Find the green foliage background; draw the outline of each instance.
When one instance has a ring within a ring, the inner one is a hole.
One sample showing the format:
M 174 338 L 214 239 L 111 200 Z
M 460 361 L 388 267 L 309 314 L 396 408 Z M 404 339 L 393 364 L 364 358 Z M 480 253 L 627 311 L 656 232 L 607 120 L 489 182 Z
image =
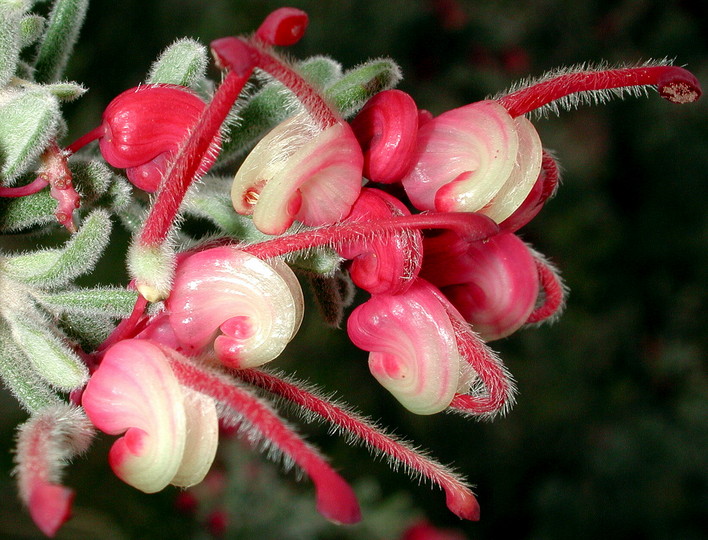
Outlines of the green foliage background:
M 328 389 L 460 469 L 476 484 L 482 510 L 481 523 L 461 523 L 445 509 L 442 493 L 419 486 L 317 427 L 304 432 L 329 455 L 337 468 L 376 503 L 368 508 L 379 529 L 358 529 L 361 539 L 391 533 L 422 514 L 439 526 L 456 528 L 471 538 L 583 539 L 588 538 L 704 539 L 708 528 L 708 381 L 706 377 L 707 183 L 708 100 L 677 108 L 651 94 L 649 99 L 614 102 L 535 122 L 545 146 L 555 150 L 564 169 L 562 189 L 522 235 L 559 266 L 571 291 L 566 312 L 556 325 L 523 332 L 496 344 L 521 388 L 517 405 L 506 418 L 482 425 L 452 416 L 415 417 L 402 411 L 368 375 L 365 354 L 348 344 L 344 331 L 324 330 L 313 313 L 280 366 Z M 296 57 L 328 53 L 349 68 L 371 57 L 390 56 L 401 63 L 406 77 L 400 87 L 414 95 L 420 106 L 436 113 L 495 94 L 525 75 L 538 75 L 551 68 L 585 62 L 634 63 L 652 58 L 674 57 L 708 86 L 708 13 L 700 3 L 655 0 L 576 2 L 554 0 L 457 2 L 461 16 L 451 21 L 435 9 L 455 2 L 412 0 L 292 1 L 309 12 L 312 20 L 305 40 L 292 49 Z M 123 0 L 119 2 L 94 1 L 67 75 L 91 89 L 85 97 L 66 107 L 70 133 L 65 142 L 96 125 L 102 109 L 114 95 L 142 80 L 152 60 L 174 39 L 188 35 L 206 43 L 219 36 L 251 31 L 279 3 L 269 0 Z M 173 510 L 174 490 L 152 496 L 141 495 L 113 478 L 104 458 L 110 440 L 101 442 L 87 459 L 73 465 L 66 483 L 77 488 L 77 515 L 59 538 L 197 538 L 201 533 L 196 521 Z M 233 510 L 233 538 L 283 538 L 287 529 L 292 538 L 345 537 L 343 530 L 306 525 L 308 486 L 294 487 L 292 475 L 271 475 L 266 468 L 259 484 L 239 473 L 224 503 Z M 0 455 L 0 538 L 39 538 L 14 502 L 10 452 Z M 24 415 L 3 395 L 3 448 L 10 448 L 13 428 Z M 110 260 L 102 265 L 98 283 L 123 282 L 122 261 Z M 237 468 L 262 466 L 241 452 L 224 458 Z M 264 524 L 259 515 L 276 516 Z M 260 523 L 258 534 L 248 523 Z

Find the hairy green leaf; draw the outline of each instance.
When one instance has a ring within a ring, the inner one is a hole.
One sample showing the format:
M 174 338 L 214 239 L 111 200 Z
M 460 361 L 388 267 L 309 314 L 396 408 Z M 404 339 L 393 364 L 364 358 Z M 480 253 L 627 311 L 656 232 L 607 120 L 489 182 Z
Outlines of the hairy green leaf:
M 41 154 L 51 138 L 55 136 L 59 125 L 59 107 L 57 99 L 48 91 L 40 87 L 31 87 L 26 90 L 13 89 L 7 90 L 5 95 L 0 97 L 2 101 L 0 108 L 0 171 L 6 185 L 11 184 L 25 169 L 29 164 Z
M 137 299 L 137 292 L 119 288 L 109 288 L 97 287 L 95 288 L 83 288 L 73 289 L 39 295 L 37 298 L 44 306 L 57 313 L 66 312 L 82 313 L 86 315 L 102 315 L 125 318 L 129 316 Z
M 152 65 L 146 83 L 151 84 L 171 84 L 185 86 L 191 86 L 204 77 L 208 61 L 206 47 L 195 40 L 185 38 L 177 41 L 168 47 Z
M 46 32 L 40 45 L 35 64 L 35 81 L 43 83 L 57 82 L 61 78 L 84 20 L 88 5 L 88 0 L 56 0 L 49 16 Z
M 384 58 L 369 61 L 362 65 L 347 71 L 341 79 L 326 89 L 325 95 L 337 108 L 342 116 L 347 118 L 358 112 L 369 99 L 381 91 L 392 88 L 400 81 L 402 77 L 400 68 L 393 60 Z
M 44 17 L 33 14 L 24 16 L 19 24 L 20 36 L 20 47 L 23 48 L 29 46 L 40 38 L 45 27 L 45 21 Z
M 30 412 L 35 412 L 47 406 L 59 403 L 60 399 L 53 389 L 40 377 L 32 367 L 28 359 L 22 351 L 16 344 L 13 338 L 9 327 L 4 321 L 0 321 L 0 376 L 8 390 L 17 398 L 23 408 Z
M 64 391 L 70 391 L 80 387 L 88 380 L 88 369 L 76 353 L 69 348 L 48 326 L 48 322 L 38 316 L 17 312 L 7 312 L 5 315 L 15 342 L 29 360 L 36 372 L 52 386 Z
M 111 222 L 108 213 L 102 210 L 96 210 L 88 216 L 79 230 L 61 249 L 47 249 L 8 257 L 4 262 L 3 271 L 11 278 L 24 283 L 46 287 L 54 287 L 67 284 L 77 277 L 92 270 L 108 242 L 111 229 Z
M 19 0 L 5 0 L 0 3 L 0 86 L 4 86 L 15 74 L 16 68 L 19 58 L 20 49 L 22 44 L 21 29 L 21 21 L 25 12 L 29 9 L 30 5 L 29 1 Z

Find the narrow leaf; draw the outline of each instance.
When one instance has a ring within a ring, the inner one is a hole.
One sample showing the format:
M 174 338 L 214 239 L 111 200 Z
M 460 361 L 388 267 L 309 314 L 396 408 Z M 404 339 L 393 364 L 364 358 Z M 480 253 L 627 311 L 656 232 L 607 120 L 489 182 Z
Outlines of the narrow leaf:
M 66 312 L 82 313 L 86 315 L 104 315 L 124 318 L 130 316 L 137 297 L 137 292 L 119 288 L 80 288 L 39 295 L 38 300 L 52 311 L 57 313 Z
M 35 372 L 24 353 L 18 348 L 11 335 L 9 327 L 2 321 L 0 327 L 0 376 L 8 390 L 13 394 L 23 408 L 31 413 L 60 402 L 59 397 L 39 375 Z
M 94 266 L 107 244 L 111 228 L 111 221 L 107 212 L 100 210 L 96 210 L 89 215 L 80 229 L 61 249 L 49 249 L 8 257 L 5 262 L 4 270 L 8 276 L 20 282 L 47 287 L 59 286 L 68 283 L 78 276 L 89 272 Z
M 38 87 L 23 91 L 16 91 L 0 106 L 0 154 L 2 161 L 0 172 L 5 179 L 5 184 L 10 183 L 35 159 L 40 155 L 49 141 L 56 133 L 59 122 L 59 108 L 57 99 L 49 92 Z
M 54 387 L 64 391 L 70 391 L 82 386 L 88 380 L 88 370 L 79 357 L 56 335 L 45 325 L 49 324 L 36 314 L 30 315 L 24 313 L 14 312 L 5 314 L 15 342 L 29 360 L 38 374 Z
M 22 41 L 20 26 L 20 22 L 25 12 L 29 7 L 29 2 L 20 0 L 12 1 L 6 0 L 0 3 L 0 86 L 4 86 L 15 73 Z
M 383 59 L 373 60 L 346 72 L 340 80 L 326 89 L 325 95 L 336 107 L 344 118 L 352 116 L 374 95 L 384 90 L 392 88 L 401 80 L 402 76 L 400 68 L 393 60 L 384 58 Z
M 30 45 L 39 39 L 45 27 L 45 21 L 44 17 L 37 15 L 31 14 L 22 18 L 19 25 L 20 35 L 20 47 L 23 48 Z
M 208 62 L 206 47 L 195 40 L 183 38 L 177 41 L 168 47 L 155 62 L 152 66 L 146 82 L 150 84 L 171 84 L 185 86 L 191 86 L 204 77 Z
M 46 33 L 40 46 L 35 65 L 35 80 L 42 83 L 55 82 L 61 78 L 85 17 L 88 6 L 88 0 L 56 0 L 49 17 Z

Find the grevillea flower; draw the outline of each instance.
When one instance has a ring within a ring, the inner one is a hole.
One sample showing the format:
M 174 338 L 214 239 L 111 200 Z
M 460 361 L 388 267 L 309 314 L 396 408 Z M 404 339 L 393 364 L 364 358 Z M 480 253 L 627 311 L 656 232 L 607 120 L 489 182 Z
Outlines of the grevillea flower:
M 83 394 L 82 405 L 92 423 L 99 429 L 111 435 L 123 435 L 111 448 L 109 461 L 116 475 L 129 484 L 147 493 L 159 491 L 169 484 L 188 486 L 198 483 L 204 478 L 215 456 L 218 439 L 218 420 L 213 399 L 182 387 L 173 373 L 167 357 L 161 348 L 149 341 L 133 339 L 119 342 L 106 352 L 99 367 L 91 378 Z
M 182 350 L 189 354 L 199 354 L 212 347 L 220 361 L 231 367 L 254 367 L 269 362 L 279 356 L 300 327 L 303 315 L 304 302 L 300 285 L 292 271 L 282 260 L 273 260 L 269 263 L 233 247 L 214 247 L 188 256 L 178 263 L 172 295 L 164 302 L 169 324 Z
M 216 456 L 219 422 L 253 445 L 296 465 L 314 482 L 317 509 L 332 522 L 353 524 L 362 516 L 354 491 L 317 450 L 304 441 L 263 396 L 277 397 L 295 406 L 307 420 L 320 419 L 411 473 L 443 488 L 449 509 L 462 519 L 479 520 L 479 505 L 468 484 L 453 472 L 370 421 L 287 375 L 261 368 L 281 355 L 300 327 L 305 303 L 297 277 L 287 264 L 296 260 L 311 272 L 321 247 L 331 255 L 329 270 L 314 270 L 322 279 L 346 274 L 371 297 L 352 311 L 346 329 L 353 343 L 368 352 L 372 375 L 411 412 L 428 415 L 447 410 L 482 419 L 505 413 L 514 402 L 515 384 L 500 358 L 484 343 L 554 316 L 563 305 L 564 288 L 555 268 L 513 234 L 534 217 L 558 185 L 558 166 L 524 115 L 543 106 L 571 105 L 602 90 L 654 86 L 669 102 L 684 103 L 696 100 L 702 91 L 694 77 L 683 69 L 661 64 L 614 70 L 573 70 L 532 83 L 492 99 L 454 109 L 433 118 L 404 93 L 393 90 L 376 95 L 349 125 L 314 87 L 272 51 L 272 47 L 295 44 L 303 35 L 308 21 L 304 12 L 288 7 L 272 13 L 251 38 L 227 37 L 212 42 L 212 51 L 225 76 L 208 105 L 185 88 L 161 85 L 141 87 L 120 94 L 107 108 L 101 125 L 63 151 L 52 146 L 58 180 L 68 168 L 65 157 L 97 137 L 106 162 L 123 169 L 137 186 L 157 193 L 130 250 L 129 263 L 139 297 L 133 310 L 94 351 L 71 344 L 92 375 L 86 387 L 71 393 L 72 404 L 41 408 L 19 431 L 17 465 L 20 494 L 42 531 L 52 535 L 69 516 L 73 492 L 59 483 L 59 465 L 87 447 L 92 431 L 78 404 L 95 428 L 119 437 L 110 450 L 109 464 L 126 483 L 150 493 L 170 485 L 190 486 L 203 480 Z M 230 195 L 236 212 L 252 216 L 255 227 L 275 237 L 256 243 L 229 236 L 192 244 L 188 251 L 174 255 L 171 236 L 187 189 L 214 163 L 222 125 L 255 69 L 284 84 L 299 112 L 273 128 L 252 150 L 234 178 Z M 363 177 L 388 185 L 385 192 L 362 186 Z M 24 195 L 39 188 L 45 179 L 19 188 Z M 306 227 L 288 230 L 296 220 Z M 223 525 L 224 513 L 213 515 Z
M 369 352 L 369 368 L 372 374 L 405 407 L 416 414 L 433 414 L 448 408 L 456 393 L 464 389 L 466 378 L 462 371 L 465 364 L 459 353 L 454 329 L 447 312 L 430 285 L 420 279 L 403 294 L 377 294 L 353 311 L 347 322 L 347 330 L 352 343 Z
M 535 307 L 539 294 L 539 277 L 535 260 L 527 246 L 515 234 L 503 232 L 482 243 L 471 243 L 463 241 L 454 233 L 446 232 L 441 235 L 425 239 L 425 264 L 421 274 L 440 289 L 477 333 L 487 341 L 507 336 L 525 324 Z
M 283 122 L 262 139 L 245 160 L 235 177 L 231 193 L 234 208 L 240 214 L 253 216 L 254 224 L 265 234 L 281 234 L 296 220 L 311 226 L 325 225 L 337 222 L 347 216 L 361 189 L 363 159 L 361 150 L 351 129 L 346 122 L 339 120 L 324 128 L 313 120 L 309 114 L 303 113 Z
M 509 217 L 524 201 L 533 187 L 541 170 L 542 150 L 540 139 L 533 125 L 523 117 L 513 118 L 504 107 L 494 101 L 489 100 L 471 104 L 444 113 L 419 127 L 414 167 L 402 180 L 406 193 L 417 209 L 424 210 L 481 212 L 499 222 Z
M 350 261 L 349 273 L 355 285 L 372 294 L 396 294 L 408 288 L 418 274 L 422 261 L 422 237 L 419 231 L 403 231 L 391 234 L 380 235 L 357 242 L 344 243 L 336 248 L 339 254 Z M 411 215 L 400 200 L 382 191 L 372 188 L 363 188 L 348 217 L 348 221 L 363 222 L 395 216 Z
M 187 88 L 171 85 L 144 85 L 125 91 L 112 100 L 104 112 L 102 124 L 71 145 L 68 150 L 74 152 L 92 140 L 98 138 L 101 152 L 105 160 L 114 167 L 125 169 L 129 180 L 137 187 L 149 192 L 156 191 L 162 180 L 168 164 L 197 122 L 206 105 L 203 100 Z M 200 167 L 201 174 L 205 173 L 215 161 L 219 150 L 218 136 L 209 151 L 204 154 Z

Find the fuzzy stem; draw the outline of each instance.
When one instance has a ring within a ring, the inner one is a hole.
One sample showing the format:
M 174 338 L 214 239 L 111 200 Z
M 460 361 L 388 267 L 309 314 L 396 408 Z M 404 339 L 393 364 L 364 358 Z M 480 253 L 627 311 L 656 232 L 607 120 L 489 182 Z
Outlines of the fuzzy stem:
M 202 113 L 197 123 L 174 157 L 159 188 L 155 201 L 140 233 L 139 244 L 146 247 L 158 246 L 165 241 L 178 212 L 183 199 L 190 185 L 204 172 L 200 168 L 204 155 L 209 152 L 221 126 L 241 92 L 251 73 L 252 67 L 242 70 L 230 70 L 209 104 Z
M 315 89 L 300 75 L 294 70 L 275 56 L 257 40 L 252 40 L 248 44 L 257 67 L 266 72 L 279 81 L 293 93 L 323 130 L 339 122 L 338 116 Z
M 448 507 L 460 518 L 475 521 L 479 519 L 479 506 L 476 499 L 465 482 L 446 467 L 420 453 L 404 442 L 395 440 L 380 430 L 377 426 L 357 415 L 320 398 L 303 388 L 273 375 L 255 369 L 235 370 L 233 375 L 250 384 L 282 397 L 315 414 L 340 429 L 346 435 L 355 437 L 370 449 L 380 452 L 406 467 L 413 474 L 420 474 L 445 491 Z
M 552 267 L 536 256 L 535 261 L 543 294 L 543 301 L 528 317 L 526 324 L 538 323 L 558 315 L 563 306 L 565 297 L 565 291 L 562 282 Z
M 142 295 L 138 295 L 133 310 L 128 318 L 122 320 L 111 333 L 96 350 L 97 353 L 105 352 L 109 347 L 120 341 L 133 338 L 142 330 L 146 321 L 145 312 L 148 302 Z
M 83 135 L 67 146 L 65 150 L 68 155 L 72 155 L 89 143 L 103 136 L 105 132 L 105 129 L 103 125 L 100 125 Z
M 48 179 L 45 175 L 41 175 L 30 183 L 23 186 L 15 187 L 0 187 L 0 197 L 17 198 L 34 194 L 45 188 L 49 183 Z
M 507 109 L 512 117 L 520 116 L 569 95 L 580 92 L 595 91 L 626 87 L 645 86 L 656 86 L 662 97 L 674 103 L 689 103 L 697 100 L 701 94 L 701 87 L 695 76 L 685 69 L 676 66 L 660 65 L 631 68 L 624 68 L 600 71 L 580 71 L 567 73 L 516 91 L 498 99 L 499 103 Z
M 470 242 L 482 240 L 498 233 L 498 225 L 492 220 L 480 214 L 460 212 L 445 212 L 399 216 L 369 221 L 345 222 L 325 227 L 313 229 L 244 247 L 244 251 L 263 259 L 273 258 L 293 252 L 323 246 L 334 246 L 345 243 L 365 240 L 377 235 L 415 229 L 449 229 L 455 231 Z
M 275 414 L 272 409 L 245 389 L 236 385 L 234 381 L 223 375 L 203 370 L 190 363 L 173 359 L 171 363 L 174 372 L 181 383 L 197 391 L 208 395 L 225 404 L 248 422 L 263 436 L 297 464 L 309 475 L 316 487 L 318 511 L 330 520 L 340 523 L 354 523 L 360 520 L 360 510 L 352 489 L 324 460 L 315 450 L 308 445 Z
M 478 336 L 472 332 L 467 324 L 458 319 L 459 315 L 450 317 L 458 342 L 458 348 L 461 354 L 475 372 L 486 391 L 486 395 L 456 394 L 450 405 L 452 410 L 485 418 L 491 418 L 498 414 L 503 414 L 510 408 L 514 401 L 515 387 L 511 378 L 505 369 L 502 363 Z

